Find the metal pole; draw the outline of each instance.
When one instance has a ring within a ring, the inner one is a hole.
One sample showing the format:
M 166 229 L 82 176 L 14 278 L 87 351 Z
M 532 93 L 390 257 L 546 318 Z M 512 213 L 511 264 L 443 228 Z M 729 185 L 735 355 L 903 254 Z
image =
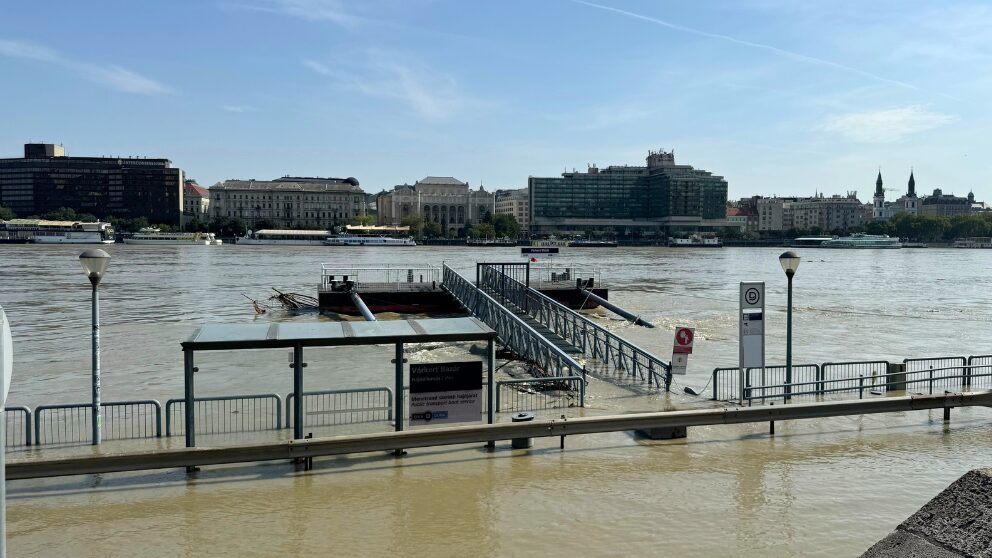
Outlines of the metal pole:
M 6 424 L 5 410 L 0 406 L 0 558 L 6 558 L 6 493 L 5 486 L 6 482 L 5 459 Z M 945 409 L 945 417 L 948 411 Z
M 195 425 L 194 402 L 194 354 L 192 350 L 184 350 L 185 400 L 185 427 L 186 447 L 195 447 Z
M 791 400 L 792 368 L 792 315 L 793 273 L 787 273 L 788 283 L 787 312 L 787 336 L 786 359 L 786 375 L 785 400 Z
M 495 389 L 494 373 L 495 367 L 495 347 L 494 340 L 490 339 L 487 346 L 487 376 L 488 380 L 487 391 L 487 416 L 488 424 L 494 424 L 495 420 L 495 403 L 494 399 Z M 495 448 L 495 440 L 489 440 L 486 445 L 487 448 Z
M 294 348 L 294 404 L 294 439 L 303 439 L 303 434 L 303 350 L 302 345 L 296 345 Z
M 403 431 L 404 413 L 404 347 L 403 343 L 395 343 L 395 356 L 394 360 L 395 366 L 395 411 L 394 415 L 395 419 L 395 431 L 399 432 Z M 395 449 L 393 453 L 396 456 L 403 456 L 406 452 L 402 449 Z
M 92 414 L 92 445 L 99 445 L 101 441 L 101 425 L 102 421 L 101 410 L 101 374 L 100 351 L 99 318 L 99 297 L 97 284 L 93 284 L 92 291 Z

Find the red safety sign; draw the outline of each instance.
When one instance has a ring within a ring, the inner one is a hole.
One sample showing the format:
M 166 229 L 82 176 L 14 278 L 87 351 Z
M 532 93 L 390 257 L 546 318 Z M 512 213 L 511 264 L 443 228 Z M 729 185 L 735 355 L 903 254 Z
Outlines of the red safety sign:
M 691 354 L 693 345 L 694 335 L 694 331 L 692 328 L 682 327 L 676 330 L 673 349 L 673 353 L 680 353 Z

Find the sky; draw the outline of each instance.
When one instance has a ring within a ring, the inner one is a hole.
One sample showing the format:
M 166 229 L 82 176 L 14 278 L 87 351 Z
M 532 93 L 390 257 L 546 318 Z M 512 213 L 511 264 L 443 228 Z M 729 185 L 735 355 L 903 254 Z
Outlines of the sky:
M 270 179 L 285 175 L 356 177 L 369 193 L 432 175 L 452 176 L 489 189 L 526 187 L 528 176 L 553 176 L 589 165 L 642 164 L 649 149 L 675 150 L 676 160 L 726 177 L 731 199 L 753 195 L 842 194 L 855 189 L 863 202 L 870 199 L 880 167 L 892 200 L 902 194 L 912 167 L 919 192 L 942 191 L 992 201 L 992 169 L 981 155 L 989 149 L 992 102 L 992 3 L 902 0 L 816 2 L 767 0 L 681 2 L 653 0 L 375 0 L 65 1 L 8 3 L 0 20 L 0 157 L 19 157 L 26 141 L 62 143 L 69 155 L 166 157 L 204 186 L 228 179 Z

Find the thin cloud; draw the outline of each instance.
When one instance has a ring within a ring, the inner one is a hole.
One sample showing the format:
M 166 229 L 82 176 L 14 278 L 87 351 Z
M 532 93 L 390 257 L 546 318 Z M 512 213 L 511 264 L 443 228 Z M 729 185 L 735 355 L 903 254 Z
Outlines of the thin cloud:
M 766 44 L 747 41 L 723 34 L 713 33 L 676 24 L 667 21 L 617 8 L 594 3 L 583 0 L 569 0 L 575 3 L 590 7 L 615 13 L 666 27 L 678 31 L 708 38 L 721 40 L 742 46 L 769 51 L 801 62 L 829 67 L 862 76 L 877 81 L 913 90 L 920 90 L 916 85 L 905 82 L 888 78 L 853 67 L 827 60 L 802 54 Z
M 446 74 L 439 73 L 414 62 L 401 62 L 402 57 L 392 53 L 370 51 L 364 62 L 348 68 L 338 68 L 313 60 L 303 60 L 302 64 L 317 74 L 331 78 L 339 86 L 358 92 L 368 97 L 395 101 L 406 107 L 422 118 L 429 120 L 444 120 L 475 102 L 461 94 L 455 80 Z
M 267 0 L 257 3 L 224 3 L 223 6 L 237 9 L 284 15 L 311 21 L 328 21 L 338 25 L 349 26 L 356 24 L 362 19 L 347 11 L 341 2 L 334 0 Z
M 102 65 L 68 59 L 56 51 L 47 47 L 19 41 L 0 39 L 0 56 L 39 61 L 64 67 L 91 81 L 105 85 L 123 92 L 141 94 L 159 94 L 170 93 L 171 89 L 159 82 L 119 66 L 113 65 Z
M 831 117 L 816 128 L 816 130 L 836 133 L 850 141 L 862 143 L 889 143 L 899 141 L 912 135 L 934 129 L 957 120 L 955 116 L 932 111 L 922 106 L 914 105 L 906 107 L 873 111 L 842 114 Z
M 245 105 L 222 105 L 220 108 L 225 111 L 235 113 L 242 113 L 253 112 L 258 111 L 256 107 Z

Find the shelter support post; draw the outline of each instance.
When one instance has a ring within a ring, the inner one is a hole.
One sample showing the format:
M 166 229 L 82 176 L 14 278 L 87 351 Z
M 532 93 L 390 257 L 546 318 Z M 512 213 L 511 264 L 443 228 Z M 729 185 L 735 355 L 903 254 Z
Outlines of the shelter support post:
M 395 343 L 395 357 L 393 362 L 395 363 L 395 389 L 394 408 L 395 431 L 399 432 L 404 430 L 404 371 L 404 343 Z M 403 456 L 406 452 L 402 449 L 395 449 L 392 453 L 396 456 Z
M 293 384 L 294 396 L 293 408 L 294 424 L 294 439 L 302 439 L 304 427 L 303 418 L 303 370 L 304 366 L 302 345 L 298 344 L 293 347 L 294 355 L 294 361 L 293 365 L 294 373 L 294 380 Z
M 184 408 L 185 416 L 185 429 L 186 447 L 195 447 L 195 432 L 194 379 L 194 352 L 191 350 L 184 350 L 184 366 L 185 400 Z

